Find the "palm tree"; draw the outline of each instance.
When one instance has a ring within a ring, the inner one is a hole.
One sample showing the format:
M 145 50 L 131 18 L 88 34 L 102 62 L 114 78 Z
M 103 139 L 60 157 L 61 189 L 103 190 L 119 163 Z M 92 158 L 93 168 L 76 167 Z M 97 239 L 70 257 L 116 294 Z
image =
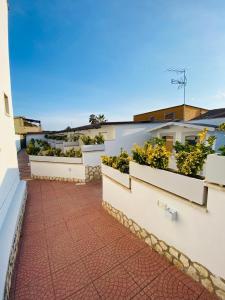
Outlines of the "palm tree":
M 104 114 L 94 115 L 96 114 L 91 114 L 89 117 L 89 123 L 92 124 L 96 124 L 103 123 L 107 122 L 107 121 Z
M 98 123 L 97 116 L 95 114 L 91 114 L 89 117 L 89 122 L 90 124 L 94 124 Z
M 107 122 L 107 121 L 104 114 L 99 114 L 97 117 L 99 123 L 103 123 Z

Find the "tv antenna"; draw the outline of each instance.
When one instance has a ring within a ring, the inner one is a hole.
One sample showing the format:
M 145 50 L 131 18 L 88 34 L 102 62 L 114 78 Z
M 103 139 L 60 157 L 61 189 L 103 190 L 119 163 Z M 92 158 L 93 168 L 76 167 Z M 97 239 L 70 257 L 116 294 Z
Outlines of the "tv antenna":
M 171 84 L 175 84 L 178 85 L 178 89 L 179 89 L 183 88 L 184 92 L 183 97 L 183 101 L 185 105 L 186 97 L 186 86 L 187 82 L 186 71 L 185 69 L 175 69 L 171 68 L 167 70 L 170 72 L 174 72 L 179 75 L 180 74 L 182 74 L 182 77 L 179 79 L 171 79 Z

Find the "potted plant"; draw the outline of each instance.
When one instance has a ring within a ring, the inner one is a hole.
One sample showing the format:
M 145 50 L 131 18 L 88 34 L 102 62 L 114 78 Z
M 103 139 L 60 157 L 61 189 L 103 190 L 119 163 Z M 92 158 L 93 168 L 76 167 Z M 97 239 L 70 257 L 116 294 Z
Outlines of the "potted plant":
M 206 131 L 205 131 L 199 135 L 199 141 L 197 145 L 192 147 L 192 151 L 185 151 L 188 149 L 180 149 L 176 154 L 176 158 L 178 171 L 168 169 L 170 153 L 167 150 L 163 140 L 157 139 L 150 140 L 142 147 L 136 145 L 132 151 L 133 153 L 133 160 L 130 164 L 130 175 L 181 197 L 199 204 L 204 204 L 206 196 L 206 189 L 203 178 L 199 177 L 198 173 L 201 169 L 207 156 L 207 151 L 212 151 L 212 145 L 210 144 L 213 140 L 213 138 L 206 141 Z
M 103 135 L 99 133 L 99 134 L 92 138 L 89 136 L 85 136 L 85 135 L 81 137 L 81 140 L 83 143 L 82 147 L 81 145 L 82 151 L 83 152 L 100 151 L 104 151 L 105 150 L 104 139 Z
M 129 164 L 129 163 L 131 159 L 127 152 L 121 149 L 121 153 L 117 156 L 103 156 L 102 159 L 102 167 L 101 165 L 102 170 L 102 174 L 114 180 L 124 186 L 130 188 Z

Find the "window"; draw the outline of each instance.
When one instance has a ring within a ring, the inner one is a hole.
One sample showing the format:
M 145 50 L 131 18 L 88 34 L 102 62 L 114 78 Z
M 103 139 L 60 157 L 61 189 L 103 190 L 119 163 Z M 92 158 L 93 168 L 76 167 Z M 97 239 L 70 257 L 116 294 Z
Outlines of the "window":
M 4 94 L 4 100 L 5 110 L 5 114 L 9 116 L 10 112 L 9 111 L 9 102 L 8 98 L 6 94 Z
M 187 142 L 189 144 L 194 146 L 197 142 L 198 138 L 198 136 L 194 135 L 189 135 L 191 136 L 186 136 L 185 138 L 185 142 Z
M 149 120 L 153 122 L 154 120 L 155 122 L 155 117 L 154 116 L 150 116 Z
M 165 120 L 174 120 L 176 116 L 176 113 L 175 112 L 171 112 L 169 113 L 165 113 Z
M 166 149 L 171 152 L 172 152 L 173 148 L 174 141 L 174 137 L 173 136 L 169 136 L 169 135 L 167 136 L 162 136 L 162 139 L 166 140 L 165 141 Z

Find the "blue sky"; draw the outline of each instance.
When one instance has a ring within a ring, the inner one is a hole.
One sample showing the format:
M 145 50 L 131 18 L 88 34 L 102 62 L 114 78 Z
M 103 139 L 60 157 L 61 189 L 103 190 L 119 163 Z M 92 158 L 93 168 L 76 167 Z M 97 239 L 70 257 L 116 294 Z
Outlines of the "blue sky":
M 182 91 L 170 84 L 170 79 L 177 76 L 165 71 L 171 67 L 185 67 L 187 71 L 187 103 L 208 108 L 225 107 L 225 0 L 191 0 L 187 1 L 171 0 L 10 0 L 10 50 L 14 114 L 43 120 L 44 129 L 60 129 L 70 126 L 86 124 L 91 113 L 104 113 L 109 121 L 130 120 L 134 114 L 182 103 Z

